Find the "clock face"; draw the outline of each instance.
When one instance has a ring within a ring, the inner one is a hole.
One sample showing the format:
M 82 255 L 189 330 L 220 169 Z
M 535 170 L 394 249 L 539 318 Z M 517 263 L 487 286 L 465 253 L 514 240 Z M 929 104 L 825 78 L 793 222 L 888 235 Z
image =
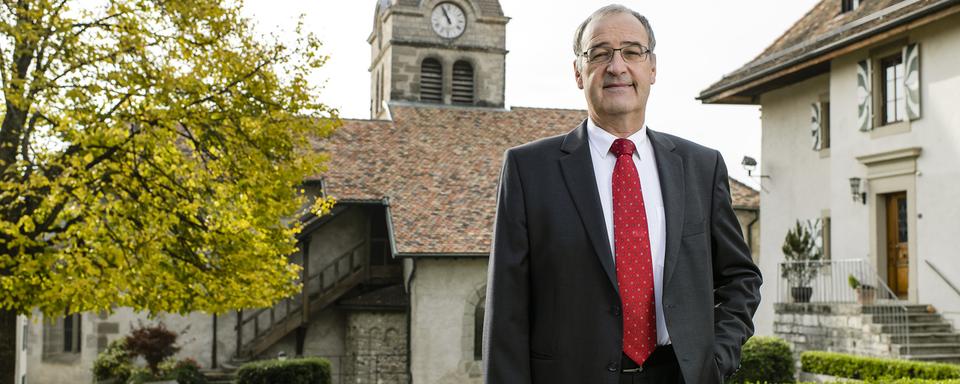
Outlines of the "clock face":
M 441 3 L 434 8 L 431 17 L 431 24 L 434 31 L 439 35 L 446 38 L 454 38 L 459 36 L 464 32 L 466 25 L 466 18 L 462 9 L 456 5 L 451 3 Z

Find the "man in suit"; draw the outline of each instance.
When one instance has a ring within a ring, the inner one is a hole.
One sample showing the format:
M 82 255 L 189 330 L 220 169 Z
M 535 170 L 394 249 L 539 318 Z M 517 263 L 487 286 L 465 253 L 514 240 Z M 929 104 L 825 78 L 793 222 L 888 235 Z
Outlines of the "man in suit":
M 585 94 L 590 117 L 568 134 L 532 142 L 506 151 L 502 170 L 489 271 L 483 350 L 485 383 L 495 384 L 719 383 L 738 369 L 741 346 L 753 333 L 752 317 L 759 302 L 760 272 L 753 263 L 731 204 L 726 168 L 719 152 L 674 136 L 650 130 L 644 126 L 646 102 L 656 74 L 655 38 L 645 17 L 623 6 L 607 6 L 593 13 L 577 30 L 574 44 L 576 84 Z

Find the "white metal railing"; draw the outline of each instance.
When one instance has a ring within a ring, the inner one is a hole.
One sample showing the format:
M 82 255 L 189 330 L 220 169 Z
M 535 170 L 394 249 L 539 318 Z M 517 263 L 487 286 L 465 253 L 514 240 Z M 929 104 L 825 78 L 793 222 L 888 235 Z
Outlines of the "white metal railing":
M 871 322 L 878 332 L 890 335 L 893 343 L 904 346 L 906 355 L 910 355 L 910 319 L 908 303 L 897 296 L 877 274 L 877 269 L 870 263 L 861 259 L 791 262 L 783 262 L 778 265 L 777 284 L 778 302 L 786 303 L 837 304 L 862 304 L 862 314 L 871 316 Z M 850 284 L 851 276 L 858 281 L 860 288 L 855 290 Z
M 924 259 L 924 261 L 952 290 L 956 294 L 954 299 L 960 299 L 960 289 L 955 285 L 953 281 L 932 262 L 930 260 Z M 960 312 L 953 310 L 948 309 L 940 311 L 941 314 L 948 318 L 956 325 L 955 319 L 960 313 Z

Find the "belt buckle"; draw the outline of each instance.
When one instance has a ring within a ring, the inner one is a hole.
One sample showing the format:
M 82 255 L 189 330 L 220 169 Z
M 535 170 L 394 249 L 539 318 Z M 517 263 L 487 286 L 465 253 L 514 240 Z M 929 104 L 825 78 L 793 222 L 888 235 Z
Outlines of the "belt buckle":
M 626 369 L 622 369 L 622 373 L 639 373 L 643 371 L 643 367 L 641 366 L 642 367 L 630 368 Z

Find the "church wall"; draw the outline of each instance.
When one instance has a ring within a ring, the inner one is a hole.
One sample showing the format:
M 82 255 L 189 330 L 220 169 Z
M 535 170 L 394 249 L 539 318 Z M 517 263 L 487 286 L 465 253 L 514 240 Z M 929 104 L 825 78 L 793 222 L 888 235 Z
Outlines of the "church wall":
M 310 238 L 309 253 L 309 272 L 311 276 L 318 274 L 322 269 L 347 252 L 359 243 L 367 239 L 369 220 L 363 209 L 354 207 L 346 210 L 333 217 L 330 222 L 324 225 L 323 230 L 314 231 Z M 360 255 L 369 255 L 369 245 L 364 243 L 359 250 Z M 329 282 L 334 277 L 333 270 L 325 272 L 325 278 Z M 319 284 L 317 280 L 311 280 L 309 284 Z M 341 268 L 346 266 L 346 262 L 342 262 Z
M 195 312 L 185 316 L 168 314 L 160 314 L 151 319 L 145 312 L 135 312 L 129 308 L 119 308 L 112 314 L 87 312 L 81 314 L 81 343 L 80 353 L 47 357 L 43 357 L 44 323 L 45 319 L 39 313 L 35 313 L 33 318 L 27 320 L 27 340 L 26 363 L 29 367 L 27 371 L 27 382 L 33 384 L 44 384 L 93 382 L 91 370 L 97 355 L 111 342 L 129 335 L 131 330 L 140 324 L 147 325 L 162 323 L 170 330 L 178 333 L 177 345 L 182 348 L 174 357 L 178 359 L 191 358 L 195 360 L 204 368 L 210 368 L 212 359 L 212 315 Z M 229 360 L 235 350 L 234 315 L 229 313 L 220 316 L 218 323 L 218 359 L 221 363 Z
M 346 356 L 356 357 L 345 361 L 343 382 L 362 384 L 403 384 L 409 382 L 407 372 L 407 316 L 405 312 L 386 312 L 352 311 L 347 315 L 346 346 Z
M 414 261 L 416 270 L 410 293 L 411 307 L 411 375 L 414 383 L 449 384 L 482 383 L 480 361 L 474 359 L 474 316 L 476 305 L 484 300 L 487 270 L 487 259 L 472 259 L 460 258 L 438 259 L 419 258 Z

